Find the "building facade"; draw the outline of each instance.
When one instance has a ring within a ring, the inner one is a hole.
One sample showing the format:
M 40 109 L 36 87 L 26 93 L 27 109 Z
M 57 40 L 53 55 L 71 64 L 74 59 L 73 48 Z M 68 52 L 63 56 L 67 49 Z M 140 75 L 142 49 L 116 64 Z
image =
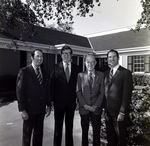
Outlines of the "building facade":
M 104 70 L 107 69 L 107 60 L 106 55 L 109 50 L 114 49 L 118 51 L 120 55 L 120 59 L 119 62 L 123 67 L 127 68 L 133 72 L 134 73 L 144 73 L 149 74 L 150 72 L 150 30 L 146 29 L 141 29 L 141 30 L 137 32 L 129 31 L 131 30 L 116 33 L 105 35 L 99 35 L 92 37 L 89 38 L 91 45 L 94 49 L 95 53 L 97 54 L 98 62 L 99 67 L 102 67 Z

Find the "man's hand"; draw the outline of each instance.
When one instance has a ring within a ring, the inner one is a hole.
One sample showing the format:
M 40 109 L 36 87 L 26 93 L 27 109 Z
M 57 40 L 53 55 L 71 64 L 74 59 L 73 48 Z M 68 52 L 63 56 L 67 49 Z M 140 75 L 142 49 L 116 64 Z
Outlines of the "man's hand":
M 97 106 L 95 105 L 91 106 L 90 106 L 89 110 L 92 112 L 94 112 L 96 110 Z
M 29 117 L 27 112 L 25 110 L 21 112 L 21 116 L 23 120 L 28 120 Z
M 102 109 L 101 119 L 102 117 L 102 119 L 106 117 L 106 113 L 105 109 Z
M 91 109 L 90 108 L 90 106 L 86 104 L 85 103 L 84 108 L 87 110 Z
M 76 111 L 80 110 L 79 109 L 79 103 L 77 101 L 76 106 Z
M 46 117 L 48 117 L 51 113 L 51 107 L 50 106 L 46 108 Z
M 124 120 L 125 115 L 123 113 L 119 113 L 117 119 L 118 122 L 120 122 Z
M 54 102 L 51 102 L 51 111 L 54 111 Z

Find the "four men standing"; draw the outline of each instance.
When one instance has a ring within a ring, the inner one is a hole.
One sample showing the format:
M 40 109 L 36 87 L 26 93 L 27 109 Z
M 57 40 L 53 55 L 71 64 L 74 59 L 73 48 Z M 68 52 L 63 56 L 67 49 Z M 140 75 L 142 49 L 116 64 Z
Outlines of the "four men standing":
M 85 57 L 85 61 L 86 71 L 81 73 L 79 67 L 71 62 L 71 58 L 73 53 L 71 48 L 68 46 L 64 46 L 61 50 L 61 54 L 62 62 L 55 65 L 50 79 L 43 69 L 40 67 L 43 61 L 43 53 L 41 50 L 37 50 L 33 51 L 31 56 L 32 64 L 24 68 L 20 69 L 17 80 L 17 84 L 16 88 L 19 110 L 21 114 L 23 121 L 23 139 L 22 146 L 30 146 L 30 142 L 32 133 L 33 130 L 33 137 L 32 146 L 42 146 L 43 128 L 43 123 L 45 112 L 49 117 L 51 110 L 51 100 L 52 102 L 52 108 L 54 108 L 55 129 L 54 130 L 54 146 L 61 146 L 63 122 L 65 117 L 65 140 L 66 146 L 73 146 L 73 126 L 74 114 L 76 107 L 78 101 L 79 104 L 79 112 L 81 117 L 82 137 L 82 146 L 88 146 L 88 136 L 89 122 L 91 121 L 93 129 L 93 146 L 100 146 L 100 132 L 101 122 L 102 104 L 105 102 L 107 134 L 108 146 L 125 146 L 126 144 L 127 121 L 128 117 L 128 110 L 130 102 L 133 85 L 132 80 L 132 75 L 130 71 L 122 67 L 118 64 L 119 60 L 119 55 L 117 51 L 111 50 L 107 53 L 108 65 L 111 68 L 103 74 L 103 73 L 95 70 L 96 61 L 94 55 L 89 54 Z M 50 87 L 49 84 L 49 79 L 50 81 Z

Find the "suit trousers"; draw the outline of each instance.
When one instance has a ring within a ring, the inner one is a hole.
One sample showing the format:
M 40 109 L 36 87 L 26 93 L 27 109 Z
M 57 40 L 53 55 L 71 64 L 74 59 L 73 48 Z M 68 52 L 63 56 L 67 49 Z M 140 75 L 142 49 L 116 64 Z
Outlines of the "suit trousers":
M 112 117 L 109 113 L 108 111 L 107 113 L 106 122 L 107 138 L 108 142 L 108 146 L 126 146 L 127 130 L 127 121 L 128 117 L 126 115 L 124 121 L 120 121 L 120 122 L 117 121 L 117 117 Z
M 88 137 L 89 125 L 90 120 L 93 128 L 93 146 L 100 146 L 100 133 L 101 119 L 101 115 L 95 115 L 94 113 L 90 112 L 88 114 L 84 115 L 79 115 L 81 116 L 81 120 L 82 134 L 82 146 L 88 146 Z
M 33 133 L 32 146 L 42 146 L 43 136 L 43 123 L 45 114 L 41 113 L 42 114 L 34 115 L 29 115 L 29 119 L 28 120 L 24 120 L 23 123 L 23 135 L 22 146 L 30 146 L 31 136 L 33 131 Z
M 74 114 L 75 110 L 73 109 L 71 109 L 67 107 L 63 109 L 59 109 L 55 108 L 54 111 L 55 124 L 54 137 L 54 146 L 61 146 L 62 138 L 62 132 L 63 126 L 64 116 L 65 118 L 65 145 L 68 146 L 73 146 L 73 124 Z

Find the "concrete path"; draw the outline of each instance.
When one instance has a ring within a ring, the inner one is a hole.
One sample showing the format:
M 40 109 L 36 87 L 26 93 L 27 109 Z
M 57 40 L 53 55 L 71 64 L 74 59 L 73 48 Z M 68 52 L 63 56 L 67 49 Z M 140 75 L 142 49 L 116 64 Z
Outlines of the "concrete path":
M 21 146 L 22 132 L 22 120 L 19 112 L 18 111 L 17 103 L 16 101 L 14 102 L 4 106 L 0 107 L 0 146 Z M 53 141 L 54 123 L 54 113 L 52 112 L 50 116 L 46 118 L 45 117 L 44 126 L 44 133 L 43 142 L 43 146 L 53 146 Z M 75 113 L 74 124 L 74 146 L 80 146 L 81 144 L 81 134 L 80 117 L 78 111 Z M 63 131 L 63 136 L 62 143 L 64 146 L 65 141 L 64 140 L 64 133 Z

